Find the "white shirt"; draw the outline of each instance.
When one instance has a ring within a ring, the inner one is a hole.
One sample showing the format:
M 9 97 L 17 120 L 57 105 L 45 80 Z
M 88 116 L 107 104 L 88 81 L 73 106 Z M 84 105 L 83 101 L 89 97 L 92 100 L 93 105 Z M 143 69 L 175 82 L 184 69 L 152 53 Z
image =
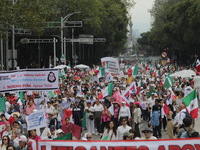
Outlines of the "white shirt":
M 88 106 L 84 109 L 91 111 L 89 112 L 85 111 L 88 112 L 86 114 L 89 119 L 89 115 L 92 115 L 92 112 L 94 112 L 94 107 L 92 106 L 88 107 Z
M 131 128 L 130 126 L 126 125 L 125 127 L 122 125 L 118 127 L 117 130 L 117 140 L 123 140 L 123 136 L 124 132 L 128 132 Z
M 6 102 L 6 112 L 8 112 L 11 104 L 7 101 Z
M 96 103 L 94 106 L 94 111 L 103 111 L 104 109 L 102 105 L 102 104 L 97 105 Z
M 184 109 L 182 109 L 179 114 L 178 119 L 178 124 L 181 125 L 183 124 L 183 119 L 187 116 L 185 115 L 187 114 L 183 113 L 187 111 Z
M 146 137 L 142 137 L 141 140 L 154 140 L 158 139 L 154 136 L 151 136 L 151 137 L 147 139 Z
M 141 110 L 140 108 L 135 108 L 134 111 L 134 115 L 133 113 L 134 119 L 134 123 L 140 123 L 141 119 L 141 113 L 142 115 Z
M 125 106 L 121 106 L 119 113 L 119 117 L 127 117 L 128 115 L 128 118 L 131 118 L 130 111 L 129 107 Z
M 155 97 L 153 100 L 152 97 L 150 97 L 149 99 L 148 97 L 149 107 L 151 107 L 152 109 L 153 105 L 155 105 Z
M 51 104 L 50 108 L 46 107 L 45 111 L 47 114 L 50 113 L 54 113 L 54 108 Z

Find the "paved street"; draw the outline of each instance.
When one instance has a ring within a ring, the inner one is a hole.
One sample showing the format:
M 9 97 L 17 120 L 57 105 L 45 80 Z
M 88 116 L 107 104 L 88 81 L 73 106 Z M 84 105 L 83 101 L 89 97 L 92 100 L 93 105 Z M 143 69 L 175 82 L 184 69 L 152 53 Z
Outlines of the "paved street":
M 200 116 L 199 118 L 195 120 L 195 130 L 199 132 L 200 134 Z M 162 130 L 162 139 L 168 139 L 167 131 Z M 146 127 L 147 127 L 147 122 L 141 122 L 140 127 L 140 131 Z M 95 140 L 99 140 L 100 138 L 100 136 L 98 135 L 93 135 L 93 139 Z M 141 133 L 141 136 L 143 136 L 143 133 Z M 83 134 L 84 136 L 84 133 L 87 131 L 84 131 Z M 199 115 L 200 113 L 200 108 L 199 110 Z

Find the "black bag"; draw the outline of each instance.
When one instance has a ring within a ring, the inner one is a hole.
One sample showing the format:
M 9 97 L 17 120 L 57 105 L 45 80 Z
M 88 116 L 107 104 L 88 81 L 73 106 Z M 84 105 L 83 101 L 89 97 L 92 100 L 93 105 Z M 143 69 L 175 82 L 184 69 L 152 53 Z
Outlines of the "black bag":
M 89 115 L 89 119 L 92 120 L 94 120 L 94 116 L 93 115 Z

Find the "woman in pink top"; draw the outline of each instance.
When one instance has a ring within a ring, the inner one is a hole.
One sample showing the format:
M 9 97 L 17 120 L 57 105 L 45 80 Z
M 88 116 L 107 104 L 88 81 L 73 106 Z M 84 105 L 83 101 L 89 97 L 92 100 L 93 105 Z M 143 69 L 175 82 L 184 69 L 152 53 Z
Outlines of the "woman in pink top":
M 102 120 L 101 118 L 102 122 L 102 132 L 101 133 L 105 132 L 104 131 L 104 127 L 106 127 L 107 128 L 109 123 L 111 120 L 111 114 L 108 109 L 106 105 L 104 105 L 104 111 L 102 111 Z
M 30 99 L 24 110 L 24 111 L 26 115 L 31 115 L 29 114 L 33 113 L 33 110 L 36 109 L 34 104 L 34 100 L 32 99 Z
M 29 139 L 32 139 L 36 141 L 41 140 L 41 137 L 37 135 L 36 130 L 37 129 L 33 129 L 33 130 L 28 131 Z
M 112 121 L 114 122 L 116 128 L 116 130 L 119 125 L 119 121 L 118 119 L 120 107 L 121 106 L 117 103 L 119 102 L 114 101 L 116 102 L 113 102 L 114 106 L 113 111 Z

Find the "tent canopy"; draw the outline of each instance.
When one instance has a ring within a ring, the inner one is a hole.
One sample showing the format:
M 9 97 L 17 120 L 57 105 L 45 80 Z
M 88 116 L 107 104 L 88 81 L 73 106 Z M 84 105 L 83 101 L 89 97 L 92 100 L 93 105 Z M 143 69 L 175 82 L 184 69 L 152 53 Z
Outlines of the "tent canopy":
M 79 64 L 79 65 L 74 66 L 74 68 L 83 69 L 87 69 L 91 67 L 88 66 L 83 64 Z
M 180 77 L 185 78 L 189 77 L 190 78 L 196 76 L 196 73 L 194 71 L 190 70 L 181 70 L 183 71 L 179 71 L 174 73 L 169 76 L 174 77 Z

